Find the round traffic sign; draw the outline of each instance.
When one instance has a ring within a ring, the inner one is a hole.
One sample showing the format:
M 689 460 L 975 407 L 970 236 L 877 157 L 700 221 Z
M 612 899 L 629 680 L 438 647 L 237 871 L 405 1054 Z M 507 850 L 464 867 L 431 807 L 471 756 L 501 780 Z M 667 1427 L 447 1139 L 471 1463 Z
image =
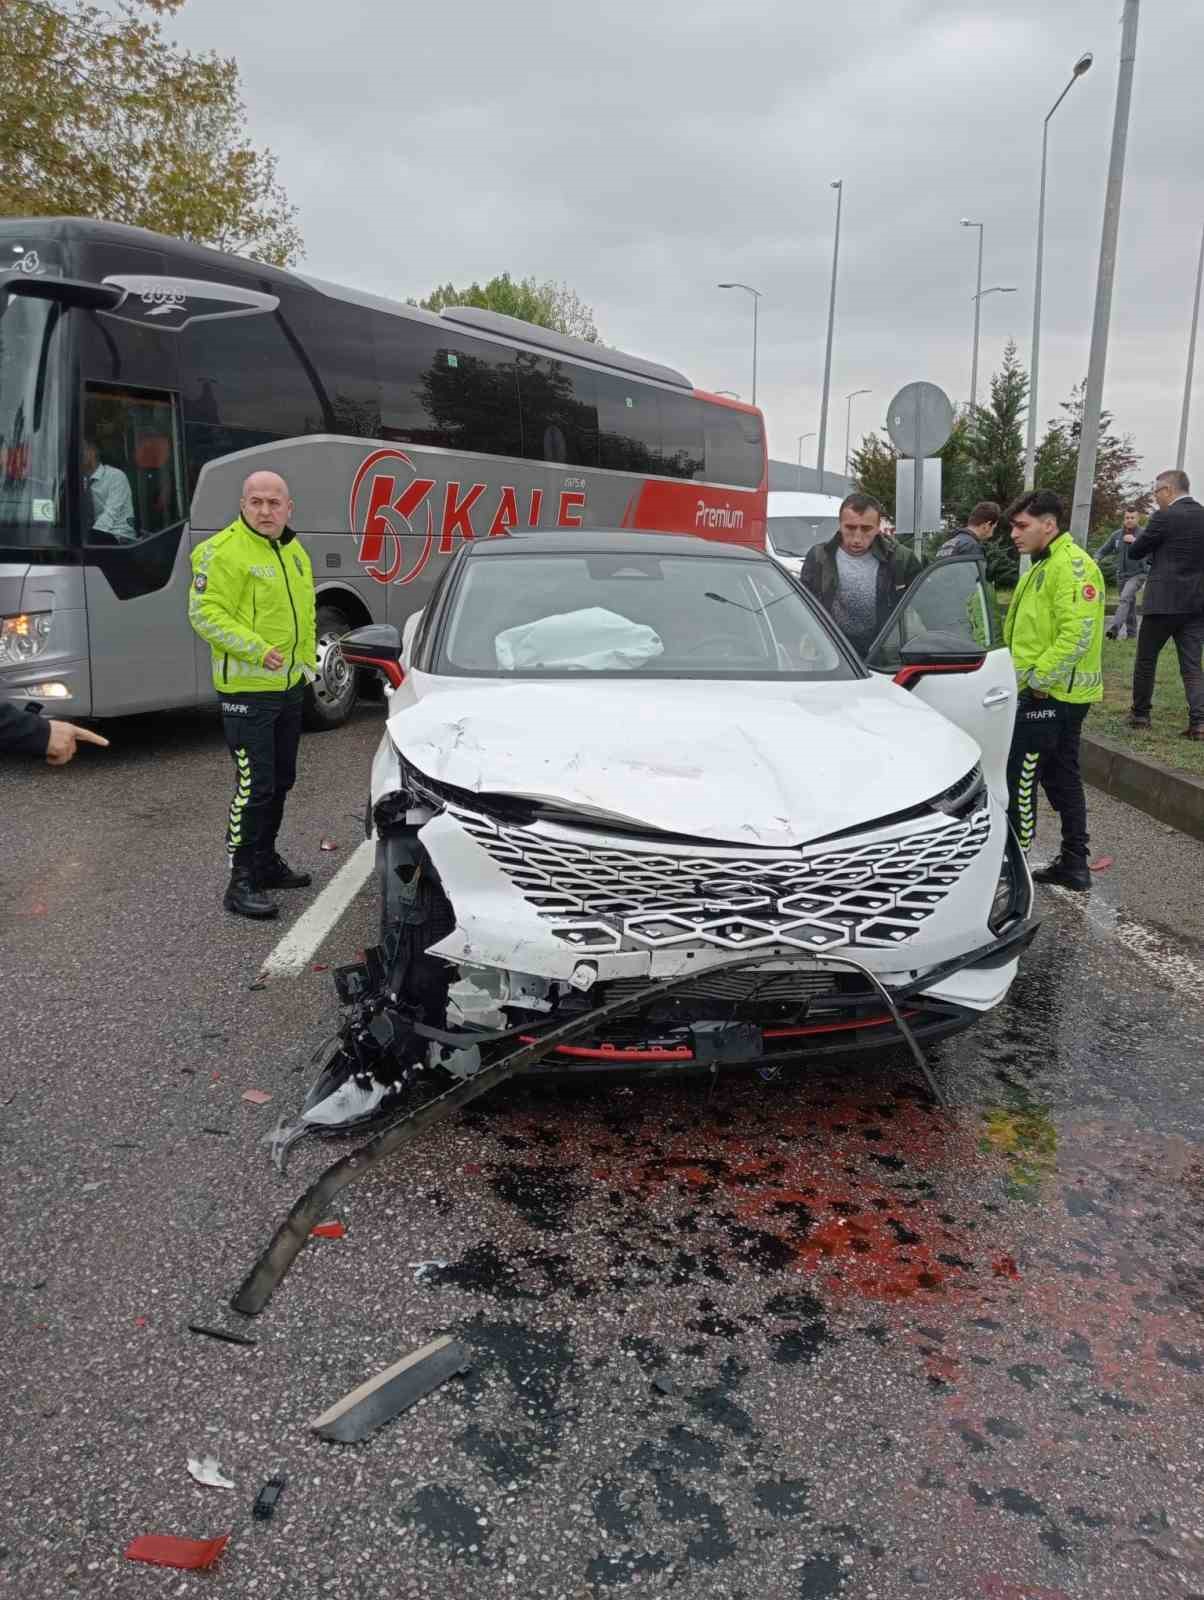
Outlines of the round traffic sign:
M 947 395 L 936 385 L 925 382 L 914 382 L 901 389 L 891 402 L 887 412 L 887 430 L 892 442 L 905 458 L 924 459 L 937 453 L 947 441 L 952 431 L 954 416 L 953 406 Z

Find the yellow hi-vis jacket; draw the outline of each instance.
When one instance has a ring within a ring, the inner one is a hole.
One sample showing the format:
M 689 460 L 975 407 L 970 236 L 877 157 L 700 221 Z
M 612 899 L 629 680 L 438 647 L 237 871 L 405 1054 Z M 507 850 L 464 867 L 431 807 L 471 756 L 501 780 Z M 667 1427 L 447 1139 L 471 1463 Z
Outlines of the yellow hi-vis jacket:
M 286 690 L 316 669 L 315 592 L 311 562 L 298 537 L 289 529 L 274 541 L 255 532 L 240 518 L 195 548 L 192 554 L 193 577 L 188 612 L 190 625 L 210 645 L 214 686 L 222 694 Z M 264 666 L 264 657 L 275 647 L 285 659 L 282 667 L 274 670 Z
M 1065 532 L 1054 539 L 1041 555 L 1034 557 L 1030 571 L 1020 580 L 1004 623 L 1004 638 L 1012 656 L 1021 691 L 1029 689 L 1069 703 L 1089 703 L 1102 699 L 1102 649 L 1105 585 L 1095 561 Z

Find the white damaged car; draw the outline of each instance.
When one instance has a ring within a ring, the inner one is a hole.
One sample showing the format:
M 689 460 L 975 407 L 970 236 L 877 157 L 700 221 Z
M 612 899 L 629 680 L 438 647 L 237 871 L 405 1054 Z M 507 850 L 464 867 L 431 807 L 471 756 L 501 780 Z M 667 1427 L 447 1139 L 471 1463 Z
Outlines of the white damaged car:
M 683 536 L 578 531 L 474 542 L 455 555 L 430 605 L 404 627 L 363 627 L 343 640 L 346 659 L 389 677 L 387 728 L 372 767 L 370 829 L 375 831 L 382 915 L 380 948 L 339 980 L 351 1016 L 338 1057 L 311 1091 L 303 1117 L 310 1125 L 346 1127 L 380 1113 L 422 1067 L 467 1075 L 481 1059 L 475 1044 L 538 1037 L 539 1030 L 580 1017 L 583 1026 L 542 1063 L 557 1070 L 661 1069 L 861 1051 L 898 1042 L 900 1014 L 920 1041 L 962 1030 L 1004 999 L 1033 930 L 1030 875 L 1006 821 L 1005 769 L 1016 700 L 1016 682 L 980 563 L 945 560 L 918 577 L 863 663 L 825 614 L 772 559 L 751 550 Z

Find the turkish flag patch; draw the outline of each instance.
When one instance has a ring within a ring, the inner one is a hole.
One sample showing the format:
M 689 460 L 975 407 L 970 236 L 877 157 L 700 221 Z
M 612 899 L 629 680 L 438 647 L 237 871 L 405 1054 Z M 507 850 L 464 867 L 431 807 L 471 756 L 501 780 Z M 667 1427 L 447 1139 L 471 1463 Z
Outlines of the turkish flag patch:
M 1093 601 L 1098 595 L 1098 591 L 1093 584 L 1088 583 L 1083 586 L 1082 592 L 1084 600 Z

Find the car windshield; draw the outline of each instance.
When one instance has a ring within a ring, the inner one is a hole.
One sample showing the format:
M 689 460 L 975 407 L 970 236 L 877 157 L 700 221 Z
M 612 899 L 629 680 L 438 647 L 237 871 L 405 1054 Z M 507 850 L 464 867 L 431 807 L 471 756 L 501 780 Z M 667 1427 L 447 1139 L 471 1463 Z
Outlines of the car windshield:
M 62 419 L 60 376 L 63 322 L 59 308 L 48 300 L 15 295 L 0 295 L 0 548 L 64 544 L 63 500 Z
M 452 676 L 595 677 L 654 677 L 846 679 L 857 676 L 805 599 L 776 565 L 767 559 L 607 552 L 540 554 L 515 550 L 467 560 L 460 574 L 433 671 Z
M 780 555 L 802 557 L 815 545 L 832 537 L 838 526 L 837 518 L 815 518 L 800 516 L 770 517 L 766 526 L 772 551 Z

